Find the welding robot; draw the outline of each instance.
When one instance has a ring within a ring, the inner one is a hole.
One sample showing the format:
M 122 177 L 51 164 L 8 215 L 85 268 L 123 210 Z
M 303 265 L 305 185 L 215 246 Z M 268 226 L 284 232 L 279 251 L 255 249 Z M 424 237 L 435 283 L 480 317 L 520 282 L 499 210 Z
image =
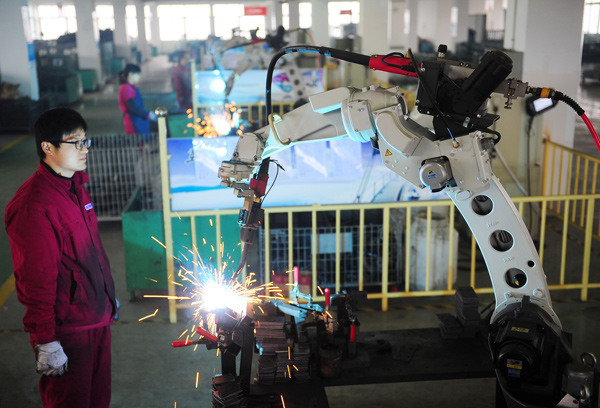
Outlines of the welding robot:
M 583 118 L 600 149 L 600 142 L 584 111 L 568 96 L 549 88 L 537 88 L 515 79 L 507 79 L 512 70 L 512 60 L 501 51 L 490 51 L 477 64 L 446 59 L 446 47 L 440 45 L 437 58 L 419 63 L 412 54 L 365 55 L 323 47 L 293 46 L 284 48 L 273 57 L 267 73 L 267 110 L 269 125 L 254 132 L 241 135 L 230 161 L 223 162 L 219 170 L 222 185 L 233 189 L 236 195 L 245 199 L 240 211 L 241 239 L 246 247 L 251 244 L 264 216 L 261 206 L 268 177 L 269 156 L 300 143 L 346 138 L 359 142 L 369 142 L 379 151 L 385 166 L 419 188 L 445 192 L 458 208 L 474 235 L 484 257 L 495 294 L 495 308 L 490 320 L 488 341 L 503 405 L 509 407 L 553 407 L 569 398 L 581 407 L 597 407 L 599 376 L 594 357 L 588 353 L 576 359 L 571 349 L 570 335 L 562 330 L 561 322 L 553 309 L 544 271 L 530 234 L 513 203 L 491 168 L 490 152 L 501 136 L 489 128 L 500 116 L 486 112 L 487 100 L 493 92 L 503 93 L 508 109 L 514 99 L 530 94 L 567 103 Z M 418 78 L 417 109 L 421 114 L 433 116 L 433 129 L 426 128 L 410 118 L 403 95 L 397 87 L 386 89 L 380 86 L 361 88 L 343 87 L 310 96 L 308 103 L 282 116 L 271 113 L 270 91 L 272 72 L 279 57 L 296 52 L 312 52 L 363 65 L 370 68 Z M 246 264 L 244 251 L 240 265 Z

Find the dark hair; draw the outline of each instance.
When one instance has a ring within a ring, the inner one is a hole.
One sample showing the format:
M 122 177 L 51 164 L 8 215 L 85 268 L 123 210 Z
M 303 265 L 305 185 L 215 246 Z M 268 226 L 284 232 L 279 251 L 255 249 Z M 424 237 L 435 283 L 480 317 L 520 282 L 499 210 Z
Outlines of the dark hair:
M 119 83 L 122 84 L 128 83 L 127 78 L 130 73 L 138 73 L 142 72 L 140 66 L 133 64 L 127 64 L 123 70 L 119 72 Z
M 78 130 L 87 131 L 87 123 L 79 113 L 73 109 L 60 107 L 48 110 L 41 115 L 34 124 L 34 129 L 37 152 L 40 159 L 44 159 L 46 156 L 41 146 L 41 142 L 49 142 L 59 149 L 60 143 L 65 135 L 68 135 Z

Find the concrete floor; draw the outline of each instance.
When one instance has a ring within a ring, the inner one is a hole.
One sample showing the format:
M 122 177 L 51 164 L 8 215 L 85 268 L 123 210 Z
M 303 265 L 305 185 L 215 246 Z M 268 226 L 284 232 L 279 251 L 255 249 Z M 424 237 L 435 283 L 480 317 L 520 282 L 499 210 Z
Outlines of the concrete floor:
M 178 324 L 168 324 L 166 301 L 148 299 L 130 302 L 126 288 L 122 230 L 120 222 L 102 222 L 101 227 L 102 238 L 110 259 L 118 296 L 122 301 L 119 322 L 113 326 L 113 374 L 112 407 L 181 407 L 207 407 L 211 405 L 210 383 L 214 372 L 219 372 L 220 362 L 213 351 L 170 348 L 170 343 L 189 326 L 187 317 L 181 312 Z M 484 379 L 418 382 L 327 388 L 330 407 L 404 406 L 409 407 L 435 406 L 456 407 L 472 406 L 489 407 L 494 406 L 495 383 L 493 378 Z M 37 387 L 38 376 L 34 368 L 34 358 L 21 322 L 24 311 L 12 291 L 0 310 L 0 407 L 37 407 L 41 405 Z M 391 301 L 391 311 L 384 313 L 376 311 L 377 304 L 369 304 L 359 314 L 363 331 L 434 327 L 439 324 L 435 314 L 447 311 L 444 305 L 453 303 L 451 298 Z M 32 136 L 10 146 L 23 135 L 3 133 L 0 137 L 0 171 L 3 176 L 0 182 L 0 209 L 3 222 L 4 208 L 16 190 L 35 169 L 37 164 Z M 600 303 L 593 301 L 584 304 L 577 301 L 577 294 L 563 293 L 554 296 L 563 299 L 554 306 L 566 330 L 574 333 L 574 349 L 579 352 L 590 351 L 600 354 Z M 122 122 L 116 99 L 117 85 L 109 84 L 100 92 L 85 95 L 82 102 L 76 105 L 88 122 L 90 135 L 122 132 Z M 143 92 L 170 91 L 166 60 L 159 59 L 143 67 L 141 88 Z M 600 84 L 591 84 L 581 89 L 579 99 L 596 127 L 600 122 Z M 12 269 L 8 242 L 4 228 L 0 228 L 0 286 L 10 276 Z M 592 152 L 595 147 L 591 139 L 577 124 L 576 149 Z M 159 308 L 155 318 L 138 322 L 140 318 L 152 313 Z M 199 374 L 198 388 L 194 385 Z

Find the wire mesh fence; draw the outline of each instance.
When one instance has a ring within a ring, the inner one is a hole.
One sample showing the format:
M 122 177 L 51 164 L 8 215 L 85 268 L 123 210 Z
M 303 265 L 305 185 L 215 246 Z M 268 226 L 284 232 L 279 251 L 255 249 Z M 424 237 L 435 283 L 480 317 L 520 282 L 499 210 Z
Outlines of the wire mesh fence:
M 359 260 L 359 241 L 360 227 L 357 225 L 341 226 L 340 235 L 340 257 L 342 274 L 341 283 L 344 288 L 355 288 L 359 286 L 359 272 L 358 268 Z M 364 232 L 365 252 L 363 285 L 368 286 L 380 286 L 382 281 L 382 245 L 383 225 L 364 225 Z M 318 227 L 317 257 L 318 283 L 321 287 L 332 287 L 335 283 L 335 265 L 336 257 L 335 234 L 335 227 Z M 291 268 L 288 264 L 288 254 L 289 244 L 287 228 L 270 229 L 270 265 L 275 275 L 281 275 Z M 293 231 L 293 252 L 294 264 L 302 270 L 312 271 L 312 228 L 295 227 Z M 265 260 L 264 237 L 264 231 L 260 228 L 259 239 L 261 243 L 259 257 L 260 270 L 264 270 Z M 400 284 L 403 279 L 402 271 L 395 269 L 389 271 L 389 284 Z M 390 259 L 396 259 L 399 255 L 395 241 L 395 237 L 389 236 L 394 243 L 390 246 Z
M 97 135 L 93 137 L 93 146 L 88 157 L 87 173 L 91 180 L 86 186 L 94 204 L 96 214 L 100 220 L 119 219 L 126 204 L 133 194 L 136 187 L 140 187 L 142 210 L 158 210 L 162 208 L 159 151 L 157 134 L 133 135 L 118 134 L 114 135 Z

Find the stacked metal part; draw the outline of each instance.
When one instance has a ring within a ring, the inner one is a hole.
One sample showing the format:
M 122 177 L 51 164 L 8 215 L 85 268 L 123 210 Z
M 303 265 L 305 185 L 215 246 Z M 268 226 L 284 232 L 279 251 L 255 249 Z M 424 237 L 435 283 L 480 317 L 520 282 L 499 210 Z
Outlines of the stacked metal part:
M 461 335 L 461 337 L 473 337 L 479 329 L 480 323 L 480 315 L 478 309 L 479 303 L 477 295 L 471 286 L 466 287 L 458 287 L 455 294 L 455 305 L 457 317 L 463 328 Z
M 213 408 L 246 408 L 246 404 L 244 396 L 239 383 L 232 374 L 214 376 L 212 383 L 213 402 L 212 404 Z
M 297 383 L 310 381 L 310 346 L 306 331 L 301 331 L 298 336 L 298 342 L 294 346 L 292 355 L 293 365 L 292 375 Z
M 259 349 L 260 354 L 258 360 L 258 382 L 261 384 L 273 384 L 277 375 L 284 376 L 283 369 L 287 372 L 287 368 L 279 369 L 280 360 L 288 360 L 288 348 L 290 344 L 288 341 L 285 330 L 285 316 L 274 316 L 268 315 L 266 316 L 259 316 L 255 318 L 255 330 L 256 344 Z
M 479 302 L 477 295 L 471 286 L 466 287 L 459 287 L 456 289 L 454 303 L 455 303 L 456 317 L 448 313 L 436 315 L 440 321 L 440 329 L 442 337 L 454 339 L 458 338 L 473 337 L 479 331 L 480 325 L 480 315 L 478 310 Z

